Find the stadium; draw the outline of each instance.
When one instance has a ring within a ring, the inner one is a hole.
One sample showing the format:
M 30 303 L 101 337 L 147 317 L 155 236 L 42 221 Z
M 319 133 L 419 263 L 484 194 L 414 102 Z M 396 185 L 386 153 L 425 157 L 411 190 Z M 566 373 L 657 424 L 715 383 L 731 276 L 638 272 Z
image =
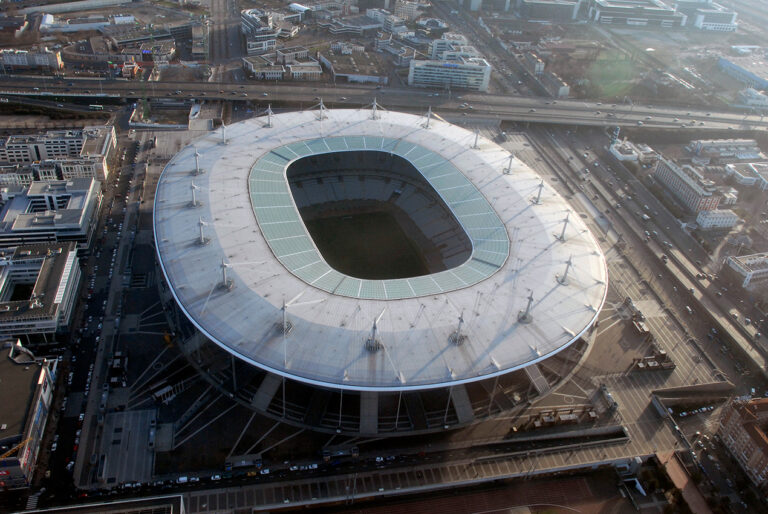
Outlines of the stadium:
M 431 115 L 419 116 L 374 108 L 303 111 L 255 118 L 210 132 L 176 154 L 159 178 L 154 206 L 154 230 L 163 304 L 182 352 L 201 374 L 229 397 L 263 415 L 312 430 L 353 435 L 396 436 L 458 428 L 501 414 L 513 415 L 541 397 L 575 368 L 587 348 L 587 338 L 606 299 L 607 273 L 604 256 L 584 222 L 540 176 L 496 143 Z

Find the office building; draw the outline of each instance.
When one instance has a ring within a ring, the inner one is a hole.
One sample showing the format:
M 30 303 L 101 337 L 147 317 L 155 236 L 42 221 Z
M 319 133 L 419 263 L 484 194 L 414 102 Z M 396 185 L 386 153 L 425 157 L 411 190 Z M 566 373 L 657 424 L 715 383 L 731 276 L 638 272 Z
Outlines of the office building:
M 768 279 L 768 253 L 759 253 L 741 256 L 729 256 L 726 260 L 727 268 L 740 279 L 742 287 L 747 288 L 757 283 L 760 283 Z
M 583 0 L 517 0 L 517 11 L 522 19 L 531 20 L 564 21 L 576 20 Z
M 587 12 L 588 19 L 600 24 L 626 26 L 634 28 L 654 27 L 667 28 L 682 27 L 687 19 L 684 14 L 676 12 L 674 8 L 659 0 L 589 0 Z
M 733 163 L 725 165 L 725 172 L 726 176 L 732 176 L 737 184 L 750 187 L 758 187 L 763 191 L 768 189 L 768 162 L 758 162 L 754 163 Z
M 723 415 L 718 432 L 722 442 L 751 481 L 757 486 L 765 491 L 768 484 L 768 437 L 765 431 L 766 422 L 768 422 L 768 399 L 762 398 L 748 401 L 735 401 L 727 406 Z
M 738 93 L 738 103 L 744 106 L 753 108 L 764 109 L 768 108 L 768 95 L 755 89 L 750 87 L 743 90 Z
M 32 243 L 48 243 L 74 241 L 80 248 L 89 248 L 97 222 L 99 206 L 102 198 L 99 182 L 91 178 L 77 178 L 66 181 L 32 182 L 28 187 L 8 186 L 0 190 L 0 200 L 3 204 L 0 208 L 0 248 L 9 248 Z
M 689 165 L 679 166 L 675 163 L 665 158 L 660 158 L 656 166 L 654 177 L 669 189 L 680 202 L 683 207 L 695 213 L 705 210 L 712 210 L 718 207 L 720 197 L 713 182 L 704 178 L 699 172 Z
M 486 92 L 489 84 L 492 66 L 484 59 L 475 57 L 469 58 L 459 57 L 454 60 L 411 60 L 409 66 L 408 85 L 420 87 L 433 87 L 447 89 L 463 89 Z
M 27 50 L 5 49 L 0 50 L 0 70 L 7 73 L 16 70 L 29 70 L 55 72 L 63 69 L 64 65 L 59 51 L 52 51 L 45 48 L 37 50 Z
M 102 181 L 107 181 L 110 172 L 108 162 L 116 146 L 116 136 L 114 127 L 110 125 L 104 126 L 91 126 L 78 130 L 56 130 L 37 135 L 14 135 L 0 138 L 0 163 L 17 164 L 29 164 L 46 163 L 55 165 L 58 171 L 55 175 L 37 173 L 34 180 L 48 180 L 78 178 L 92 178 Z
M 74 242 L 47 244 L 22 245 L 0 255 L 0 338 L 16 337 L 25 338 L 36 336 L 46 340 L 69 329 L 77 298 L 81 274 L 76 255 L 77 246 Z
M 701 30 L 721 32 L 734 32 L 737 28 L 737 12 L 720 4 L 716 3 L 712 0 L 675 0 L 674 4 L 678 13 L 683 13 L 686 17 L 686 21 L 685 26 L 695 28 Z
M 738 215 L 731 210 L 715 209 L 713 210 L 707 210 L 699 212 L 696 219 L 696 222 L 699 228 L 703 230 L 719 230 L 732 228 L 738 223 L 740 219 Z

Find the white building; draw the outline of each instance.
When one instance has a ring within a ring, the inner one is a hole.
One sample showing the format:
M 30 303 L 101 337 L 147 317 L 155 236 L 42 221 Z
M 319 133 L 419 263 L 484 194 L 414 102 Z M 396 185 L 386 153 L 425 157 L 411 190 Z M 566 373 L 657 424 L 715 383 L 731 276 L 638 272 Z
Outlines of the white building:
M 743 105 L 750 107 L 764 108 L 768 108 L 768 95 L 767 95 L 752 88 L 748 88 L 739 92 L 739 102 Z
M 736 225 L 740 219 L 737 214 L 730 210 L 714 209 L 716 210 L 708 210 L 699 212 L 697 216 L 696 221 L 700 229 L 705 230 L 709 230 L 730 228 Z
M 395 5 L 394 12 L 395 16 L 407 21 L 415 21 L 421 14 L 422 5 L 416 2 L 405 0 L 398 0 Z
M 99 182 L 91 178 L 78 178 L 67 181 L 33 182 L 28 187 L 10 186 L 0 189 L 0 199 L 3 203 L 0 209 L 0 248 L 10 248 L 25 244 L 40 243 L 52 243 L 64 241 L 74 241 L 81 248 L 89 248 L 98 218 L 98 209 L 102 199 Z
M 52 71 L 57 71 L 64 67 L 60 52 L 56 51 L 51 51 L 44 47 L 43 49 L 30 51 L 25 50 L 5 49 L 0 50 L 0 69 L 6 70 L 21 69 L 40 69 Z
M 408 85 L 422 87 L 435 87 L 451 89 L 463 89 L 486 92 L 489 84 L 492 67 L 484 58 L 460 58 L 456 60 L 411 60 L 409 66 Z
M 739 276 L 743 278 L 742 287 L 746 288 L 752 284 L 768 279 L 768 253 L 759 253 L 736 257 L 731 256 L 727 258 L 726 263 L 729 268 Z
M 759 187 L 763 191 L 768 189 L 768 162 L 757 162 L 755 163 L 738 163 L 726 165 L 726 176 L 733 176 L 736 182 L 741 185 L 748 186 L 754 186 Z
M 74 241 L 60 243 L 24 245 L 16 247 L 10 254 L 0 255 L 0 338 L 25 337 L 38 334 L 47 337 L 68 329 L 76 303 L 81 274 L 77 258 L 77 247 Z
M 76 178 L 94 178 L 100 181 L 106 181 L 109 176 L 108 160 L 116 146 L 116 136 L 114 126 L 88 126 L 80 130 L 56 130 L 37 135 L 13 135 L 0 139 L 0 163 L 17 164 L 47 163 L 54 165 L 60 174 L 45 176 L 39 169 L 34 180 L 50 180 Z
M 622 141 L 618 141 L 609 147 L 610 153 L 620 161 L 625 162 L 637 162 L 644 164 L 655 163 L 658 159 L 658 154 L 649 146 L 645 144 L 636 144 L 626 139 Z
M 429 57 L 434 60 L 441 59 L 444 52 L 453 51 L 460 48 L 470 46 L 468 39 L 464 35 L 455 33 L 444 33 L 440 39 L 435 39 L 430 43 L 429 52 Z

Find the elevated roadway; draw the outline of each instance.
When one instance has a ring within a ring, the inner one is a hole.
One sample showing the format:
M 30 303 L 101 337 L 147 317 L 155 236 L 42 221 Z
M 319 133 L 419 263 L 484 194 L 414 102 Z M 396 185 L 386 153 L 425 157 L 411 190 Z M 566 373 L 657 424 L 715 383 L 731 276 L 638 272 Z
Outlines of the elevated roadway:
M 717 132 L 754 130 L 763 131 L 768 130 L 768 120 L 760 115 L 723 111 L 707 111 L 683 108 L 638 105 L 608 104 L 575 100 L 554 100 L 538 98 L 475 93 L 392 88 L 376 89 L 362 86 L 346 85 L 341 86 L 285 83 L 233 83 L 141 82 L 121 80 L 43 80 L 39 77 L 3 77 L 0 81 L 0 96 L 22 95 L 43 97 L 47 96 L 79 98 L 94 101 L 99 99 L 184 98 L 250 101 L 308 107 L 318 103 L 321 98 L 328 107 L 357 107 L 369 104 L 376 98 L 384 107 L 401 110 L 423 112 L 430 106 L 442 112 L 462 113 L 471 116 L 495 117 L 503 121 L 512 121 L 597 126 L 611 126 Z

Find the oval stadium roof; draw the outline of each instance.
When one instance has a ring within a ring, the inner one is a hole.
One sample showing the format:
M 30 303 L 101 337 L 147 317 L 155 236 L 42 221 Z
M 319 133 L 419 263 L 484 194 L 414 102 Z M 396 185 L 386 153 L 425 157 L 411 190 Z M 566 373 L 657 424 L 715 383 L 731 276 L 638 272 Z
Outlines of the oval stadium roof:
M 374 120 L 369 110 L 328 110 L 320 112 L 296 112 L 272 116 L 269 127 L 266 118 L 254 118 L 207 134 L 179 152 L 167 165 L 156 188 L 154 221 L 157 252 L 165 276 L 178 304 L 190 319 L 212 342 L 257 367 L 314 385 L 357 390 L 403 390 L 441 387 L 478 380 L 520 369 L 563 350 L 592 325 L 605 300 L 608 280 L 604 257 L 591 233 L 560 196 L 544 183 L 539 204 L 535 203 L 542 179 L 532 170 L 495 143 L 481 137 L 474 149 L 475 134 L 451 124 L 414 115 L 379 110 Z M 297 210 L 285 176 L 287 165 L 301 157 L 341 150 L 385 150 L 410 160 L 448 205 L 472 241 L 472 255 L 463 265 L 431 275 L 396 280 L 363 280 L 345 276 L 328 265 L 311 240 Z M 375 320 L 378 352 L 367 350 Z M 557 280 L 568 269 L 567 281 Z M 291 327 L 284 336 L 284 322 Z

